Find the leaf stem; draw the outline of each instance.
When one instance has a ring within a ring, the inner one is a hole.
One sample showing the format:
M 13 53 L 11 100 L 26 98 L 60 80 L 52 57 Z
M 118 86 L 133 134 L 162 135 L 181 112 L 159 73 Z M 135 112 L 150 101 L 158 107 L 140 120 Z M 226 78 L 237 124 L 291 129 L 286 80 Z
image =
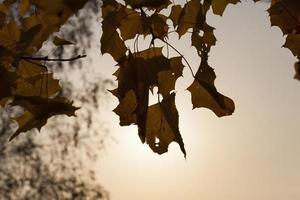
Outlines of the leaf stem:
M 188 68 L 189 68 L 193 78 L 195 78 L 195 75 L 192 69 L 192 68 L 187 60 L 184 56 L 184 55 L 179 52 L 175 47 L 168 42 L 160 38 L 157 39 L 159 39 L 163 42 L 169 46 L 181 56 L 184 60 L 188 66 Z

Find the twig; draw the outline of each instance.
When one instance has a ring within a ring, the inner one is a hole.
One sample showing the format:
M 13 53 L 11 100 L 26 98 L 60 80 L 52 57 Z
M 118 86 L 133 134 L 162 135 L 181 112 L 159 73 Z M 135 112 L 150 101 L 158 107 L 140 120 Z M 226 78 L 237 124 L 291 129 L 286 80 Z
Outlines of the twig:
M 29 57 L 25 56 L 21 57 L 21 59 L 28 60 L 46 61 L 62 62 L 68 61 L 72 61 L 86 57 L 86 55 L 79 55 L 77 56 L 72 58 L 64 59 L 60 59 L 54 58 L 54 59 L 46 57 L 33 57 L 27 56 Z

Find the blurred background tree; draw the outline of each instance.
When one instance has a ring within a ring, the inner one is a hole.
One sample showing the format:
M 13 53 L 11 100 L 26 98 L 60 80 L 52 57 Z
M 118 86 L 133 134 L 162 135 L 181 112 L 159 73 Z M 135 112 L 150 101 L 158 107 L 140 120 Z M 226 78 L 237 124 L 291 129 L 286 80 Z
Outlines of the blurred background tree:
M 60 84 L 63 89 L 63 95 L 71 98 L 80 109 L 76 113 L 77 117 L 69 118 L 61 116 L 51 118 L 43 129 L 42 133 L 37 134 L 37 130 L 33 130 L 30 134 L 22 135 L 12 142 L 8 143 L 8 138 L 17 127 L 9 118 L 13 115 L 17 116 L 22 110 L 21 108 L 8 106 L 4 108 L 0 108 L 0 163 L 0 199 L 108 199 L 108 193 L 101 185 L 95 174 L 94 164 L 98 159 L 104 147 L 104 141 L 107 137 L 108 131 L 105 127 L 105 123 L 99 115 L 100 106 L 105 105 L 105 88 L 112 83 L 100 76 L 102 75 L 95 76 L 93 69 L 89 68 L 87 62 L 92 62 L 92 60 L 84 60 L 86 66 L 82 69 L 82 60 L 77 60 L 73 62 L 47 63 L 51 70 L 55 72 L 55 76 L 60 76 Z M 58 34 L 64 38 L 71 41 L 77 45 L 59 46 L 55 46 L 48 42 L 39 53 L 44 56 L 47 55 L 59 58 L 75 55 L 82 52 L 86 53 L 93 48 L 98 48 L 97 45 L 92 43 L 95 32 L 92 25 L 97 22 L 101 1 L 95 0 L 91 0 L 86 5 L 76 16 L 74 16 L 63 26 Z M 18 16 L 18 12 L 11 10 L 12 16 L 17 20 Z M 18 4 L 20 0 L 14 2 Z

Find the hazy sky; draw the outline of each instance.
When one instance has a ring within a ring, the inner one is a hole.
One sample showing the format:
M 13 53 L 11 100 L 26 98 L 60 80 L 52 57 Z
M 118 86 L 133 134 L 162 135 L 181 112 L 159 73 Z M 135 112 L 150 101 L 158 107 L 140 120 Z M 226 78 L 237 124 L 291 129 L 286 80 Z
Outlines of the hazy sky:
M 210 111 L 206 109 L 192 109 L 190 93 L 184 90 L 192 80 L 187 69 L 184 74 L 187 80 L 180 79 L 178 83 L 177 106 L 180 116 L 180 128 L 187 152 L 187 159 L 185 160 L 177 144 L 172 144 L 169 149 L 169 153 L 160 156 L 152 152 L 148 146 L 141 143 L 137 135 L 136 127 L 119 127 L 118 122 L 118 116 L 110 111 L 117 106 L 117 100 L 110 95 L 111 104 L 102 112 L 107 114 L 105 119 L 111 119 L 111 134 L 118 142 L 108 142 L 106 153 L 101 160 L 99 167 L 99 176 L 104 186 L 110 191 L 112 200 L 249 200 L 300 200 L 300 134 L 299 130 L 300 118 L 300 82 L 293 79 L 294 73 L 293 64 L 296 60 L 289 51 L 281 47 L 284 42 L 284 38 L 278 28 L 271 28 L 266 12 L 267 4 L 254 4 L 251 0 L 235 6 L 230 6 L 226 11 L 223 17 L 210 16 L 208 20 L 216 29 L 216 34 L 218 42 L 211 52 L 210 63 L 217 75 L 216 85 L 220 92 L 227 95 L 235 100 L 236 110 L 232 116 L 222 118 L 218 118 Z M 186 40 L 180 42 L 169 40 L 180 49 L 195 68 L 199 65 L 199 60 Z M 94 64 L 106 70 L 104 75 L 108 76 L 115 71 L 114 62 L 107 55 L 103 57 L 98 56 L 98 61 Z

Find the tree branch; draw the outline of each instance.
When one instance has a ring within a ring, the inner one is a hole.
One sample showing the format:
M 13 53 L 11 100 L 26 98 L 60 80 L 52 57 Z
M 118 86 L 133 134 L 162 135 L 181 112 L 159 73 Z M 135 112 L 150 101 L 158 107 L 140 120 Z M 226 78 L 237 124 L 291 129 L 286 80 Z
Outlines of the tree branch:
M 47 57 L 49 56 L 43 57 L 36 57 L 26 56 L 22 56 L 21 59 L 28 60 L 44 61 L 51 61 L 58 62 L 73 61 L 79 59 L 84 58 L 88 55 L 78 55 L 78 56 L 71 58 L 63 59 L 59 59 L 53 58 L 55 59 L 49 58 Z

